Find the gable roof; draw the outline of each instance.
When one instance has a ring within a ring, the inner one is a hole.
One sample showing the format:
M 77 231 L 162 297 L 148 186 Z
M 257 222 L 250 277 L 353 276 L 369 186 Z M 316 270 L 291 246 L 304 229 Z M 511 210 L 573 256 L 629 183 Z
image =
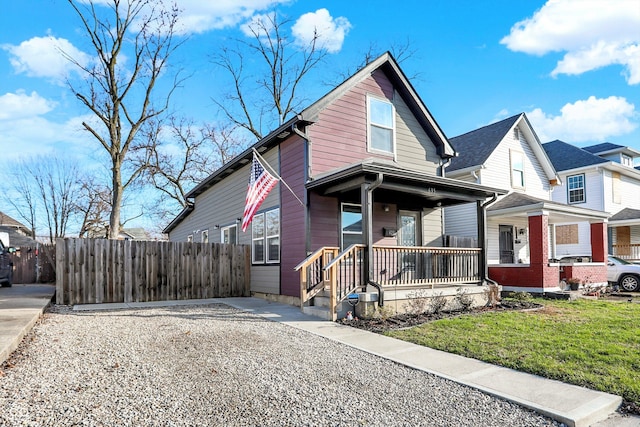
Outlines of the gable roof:
M 510 131 L 516 126 L 523 134 L 549 180 L 559 181 L 556 171 L 541 144 L 525 113 L 519 114 L 450 139 L 451 143 L 458 153 L 458 157 L 453 158 L 446 170 L 448 173 L 470 169 L 482 169 L 489 157 L 496 149 Z
M 556 170 L 559 171 L 564 171 L 609 162 L 609 160 L 600 157 L 586 150 L 559 140 L 556 140 L 543 144 L 543 147 Z
M 20 228 L 29 231 L 29 229 L 23 224 L 8 215 L 3 212 L 0 211 L 0 226 L 4 226 L 16 228 Z
M 450 164 L 447 168 L 448 172 L 464 169 L 475 166 L 479 167 L 484 164 L 490 155 L 496 148 L 510 129 L 515 125 L 516 121 L 520 118 L 521 113 L 495 123 L 479 128 L 458 136 L 450 138 L 450 142 L 458 153 L 458 156 L 452 159 Z
M 324 108 L 377 70 L 382 70 L 410 109 L 435 146 L 440 157 L 447 158 L 455 156 L 456 152 L 435 120 L 389 51 L 365 66 L 321 98 L 258 141 L 207 177 L 186 194 L 186 199 L 191 199 L 203 193 L 215 184 L 250 162 L 255 148 L 259 152 L 263 152 L 277 145 L 294 133 L 301 135 L 300 128 L 313 123 Z M 168 233 L 172 230 L 194 210 L 190 202 L 167 226 L 162 232 Z

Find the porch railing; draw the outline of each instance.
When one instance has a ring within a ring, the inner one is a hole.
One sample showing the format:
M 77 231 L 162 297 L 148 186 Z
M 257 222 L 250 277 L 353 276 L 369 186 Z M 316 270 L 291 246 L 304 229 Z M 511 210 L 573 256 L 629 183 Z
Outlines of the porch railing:
M 612 255 L 613 255 L 623 259 L 636 260 L 640 260 L 640 244 L 631 244 L 627 245 L 616 244 L 612 245 L 613 251 Z
M 395 285 L 429 285 L 433 288 L 437 284 L 457 284 L 481 282 L 480 267 L 481 248 L 408 247 L 400 246 L 374 246 L 373 276 L 372 280 L 384 286 Z
M 301 290 L 300 294 L 301 306 L 320 292 L 329 286 L 329 274 L 324 269 L 339 253 L 339 247 L 324 247 L 317 250 L 294 268 L 300 272 L 300 278 Z
M 481 249 L 477 248 L 410 247 L 398 246 L 374 246 L 372 263 L 373 277 L 368 278 L 381 286 L 416 285 L 427 285 L 433 289 L 435 285 L 449 285 L 475 283 L 481 282 L 480 267 Z M 329 308 L 335 316 L 336 305 L 346 298 L 349 293 L 366 286 L 366 274 L 363 261 L 366 249 L 364 245 L 352 245 L 340 254 L 338 247 L 325 247 L 317 250 L 297 266 L 296 270 L 300 272 L 300 284 L 301 306 L 325 289 L 329 292 Z

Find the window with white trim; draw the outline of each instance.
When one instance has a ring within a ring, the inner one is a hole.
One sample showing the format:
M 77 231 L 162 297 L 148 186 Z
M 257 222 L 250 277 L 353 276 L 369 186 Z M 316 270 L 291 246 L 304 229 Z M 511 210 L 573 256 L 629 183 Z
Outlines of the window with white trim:
M 187 238 L 187 242 L 191 242 L 189 243 L 193 242 L 193 235 L 188 235 Z
M 280 215 L 279 208 L 271 210 L 254 215 L 252 222 L 252 261 L 254 264 L 271 263 L 278 263 L 280 260 Z
M 225 244 L 237 244 L 237 225 L 235 224 L 233 225 L 232 225 L 221 228 L 221 242 Z
M 568 203 L 583 203 L 586 201 L 585 194 L 585 174 L 580 174 L 567 177 L 568 198 Z
M 368 149 L 370 150 L 383 152 L 391 154 L 395 154 L 395 110 L 393 104 L 385 100 L 377 98 L 371 96 L 367 96 L 368 137 Z
M 209 243 L 209 239 L 208 230 L 203 230 L 201 234 L 201 242 L 204 243 Z
M 524 167 L 524 154 L 521 152 L 512 150 L 510 151 L 511 173 L 511 183 L 513 188 L 525 188 Z
M 341 245 L 342 251 L 353 244 L 363 244 L 362 215 L 361 205 L 344 203 L 343 202 L 341 212 Z
M 621 164 L 626 166 L 633 167 L 633 158 L 627 155 L 623 154 L 621 156 Z

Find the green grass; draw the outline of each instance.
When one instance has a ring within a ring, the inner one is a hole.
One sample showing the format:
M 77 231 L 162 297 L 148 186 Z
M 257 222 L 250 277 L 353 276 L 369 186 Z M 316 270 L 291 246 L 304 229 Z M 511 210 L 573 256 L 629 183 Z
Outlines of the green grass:
M 534 300 L 544 305 L 544 309 L 537 311 L 488 312 L 478 315 L 466 315 L 456 318 L 439 320 L 406 330 L 386 332 L 387 335 L 407 341 L 553 379 L 619 395 L 628 401 L 640 404 L 640 304 L 586 300 L 568 301 L 546 300 Z

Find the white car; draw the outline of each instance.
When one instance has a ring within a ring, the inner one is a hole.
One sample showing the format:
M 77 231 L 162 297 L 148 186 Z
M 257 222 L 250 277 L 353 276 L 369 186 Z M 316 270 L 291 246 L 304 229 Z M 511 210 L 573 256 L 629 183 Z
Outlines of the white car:
M 624 290 L 630 292 L 640 290 L 640 266 L 614 256 L 608 256 L 607 273 L 607 280 L 622 288 Z

